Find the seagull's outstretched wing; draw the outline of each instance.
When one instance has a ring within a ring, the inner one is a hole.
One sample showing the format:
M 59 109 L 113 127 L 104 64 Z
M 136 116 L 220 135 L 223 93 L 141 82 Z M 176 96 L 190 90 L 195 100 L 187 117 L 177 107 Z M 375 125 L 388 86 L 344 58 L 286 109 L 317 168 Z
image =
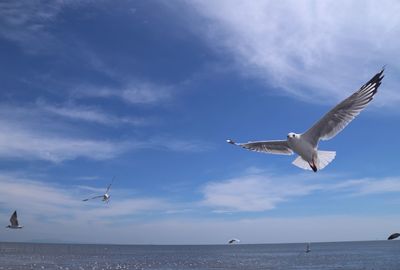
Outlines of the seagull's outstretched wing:
M 112 180 L 112 181 L 107 188 L 106 193 L 105 191 L 106 195 L 109 191 L 114 181 L 115 177 L 115 175 Z
M 17 213 L 15 210 L 14 213 L 11 215 L 10 222 L 12 226 L 17 226 L 19 225 L 17 217 Z
M 319 140 L 328 140 L 332 138 L 347 126 L 367 105 L 373 98 L 376 93 L 378 88 L 381 84 L 384 74 L 383 76 L 384 69 L 383 69 L 373 77 L 357 91 L 340 103 L 330 111 L 313 126 L 302 135 L 302 137 L 309 141 L 314 146 L 318 145 Z
M 99 198 L 103 198 L 103 195 L 97 195 L 99 196 L 95 196 L 91 198 L 88 198 L 81 201 L 86 201 Z
M 394 233 L 390 235 L 387 240 L 392 240 L 398 238 L 400 235 L 400 233 Z
M 253 151 L 260 152 L 275 154 L 288 155 L 292 155 L 293 153 L 292 149 L 288 145 L 287 141 L 280 140 L 272 141 L 260 141 L 244 143 L 237 143 L 231 140 L 227 140 L 228 143 L 239 146 L 246 149 Z

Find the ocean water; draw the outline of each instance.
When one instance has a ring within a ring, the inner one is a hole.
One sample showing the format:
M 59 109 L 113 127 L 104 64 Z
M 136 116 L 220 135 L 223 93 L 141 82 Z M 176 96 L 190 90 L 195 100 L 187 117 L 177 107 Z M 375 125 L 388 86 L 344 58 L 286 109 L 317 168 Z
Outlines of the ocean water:
M 335 243 L 311 243 L 311 253 L 305 253 L 306 244 L 271 244 L 249 245 L 240 244 L 236 245 L 195 245 L 179 246 L 157 245 L 92 245 L 58 244 L 6 243 L 0 243 L 0 269 L 15 269 L 19 270 L 30 269 L 81 269 L 157 269 L 161 270 L 172 269 L 184 270 L 189 269 L 203 270 L 210 269 L 280 269 L 284 270 L 299 269 L 330 269 L 373 270 L 400 270 L 400 241 L 341 242 Z

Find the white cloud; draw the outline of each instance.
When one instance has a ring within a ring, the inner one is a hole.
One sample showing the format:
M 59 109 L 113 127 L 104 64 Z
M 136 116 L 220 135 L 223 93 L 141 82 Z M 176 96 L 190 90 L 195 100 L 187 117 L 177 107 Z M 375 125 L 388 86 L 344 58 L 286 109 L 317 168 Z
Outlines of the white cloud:
M 208 182 L 202 190 L 204 198 L 201 204 L 212 208 L 214 213 L 247 212 L 258 212 L 270 210 L 275 208 L 281 203 L 305 196 L 314 194 L 315 192 L 324 193 L 328 195 L 336 194 L 355 196 L 365 196 L 374 194 L 393 193 L 400 193 L 400 178 L 396 177 L 385 178 L 353 179 L 346 179 L 346 177 L 331 176 L 323 175 L 322 177 L 314 176 L 307 176 L 303 174 L 291 175 L 278 175 L 270 174 L 256 168 L 251 168 L 242 176 L 220 181 Z M 256 170 L 256 173 L 250 173 Z
M 111 125 L 120 125 L 126 122 L 133 124 L 134 119 L 126 118 L 120 118 L 83 107 L 57 107 L 45 104 L 41 108 L 29 106 L 24 107 L 18 106 L 9 106 L 3 104 L 0 109 L 0 158 L 9 159 L 36 160 L 44 160 L 54 162 L 61 162 L 67 160 L 72 160 L 80 157 L 97 160 L 102 160 L 114 158 L 126 152 L 148 149 L 179 152 L 199 152 L 211 150 L 210 144 L 198 140 L 167 137 L 131 138 L 121 140 L 102 138 L 96 134 L 95 140 L 86 127 L 79 129 L 67 122 L 54 118 L 54 114 L 69 118 Z
M 387 193 L 400 192 L 400 177 L 388 177 L 390 178 L 377 179 L 369 178 L 363 179 L 349 180 L 336 184 L 327 187 L 327 189 L 346 191 L 353 195 L 366 195 Z
M 388 178 L 379 181 L 373 180 L 366 181 L 362 183 L 361 187 L 359 190 L 359 194 L 363 195 L 372 194 L 386 193 L 393 192 L 400 192 L 400 178 Z
M 73 90 L 74 97 L 82 97 L 113 98 L 117 98 L 129 104 L 158 104 L 169 101 L 173 96 L 175 91 L 174 87 L 170 86 L 163 86 L 148 82 L 136 80 L 128 82 L 120 87 L 111 87 L 107 88 L 103 87 L 85 86 L 80 86 Z
M 64 160 L 69 160 L 81 157 L 98 160 L 109 159 L 114 157 L 127 150 L 128 143 L 123 142 L 121 143 L 117 142 L 96 140 L 77 138 L 72 138 L 56 133 L 51 133 L 41 130 L 27 129 L 19 125 L 5 121 L 0 121 L 0 157 L 4 158 L 23 159 L 27 160 L 32 159 L 40 159 L 55 162 L 60 162 Z
M 90 193 L 86 187 L 57 185 L 15 175 L 1 173 L 0 178 L 0 220 L 7 220 L 14 209 L 18 211 L 21 224 L 26 226 L 18 235 L 10 234 L 4 230 L 0 232 L 1 238 L 6 241 L 29 241 L 33 239 L 49 239 L 55 241 L 138 244 L 223 244 L 233 237 L 241 239 L 243 243 L 274 243 L 291 242 L 367 240 L 384 239 L 392 232 L 397 231 L 396 226 L 400 221 L 397 215 L 370 215 L 320 215 L 308 217 L 292 216 L 261 218 L 245 218 L 237 217 L 229 220 L 209 217 L 196 218 L 190 217 L 201 209 L 198 205 L 185 203 L 177 204 L 165 198 L 149 197 L 139 197 L 129 191 L 116 188 L 112 190 L 110 204 L 105 204 L 99 201 L 84 203 L 81 199 L 103 189 L 94 188 Z M 252 190 L 251 184 L 276 197 L 276 194 L 286 194 L 284 200 L 309 194 L 318 188 L 306 188 L 288 183 L 287 177 L 277 179 L 274 183 L 264 184 L 257 182 L 271 179 L 245 180 L 251 177 L 243 177 L 244 184 L 233 182 L 230 187 L 227 181 L 220 188 L 243 188 L 241 195 L 248 196 L 253 192 L 259 197 L 260 192 Z M 336 188 L 349 193 L 345 188 L 356 184 L 358 180 L 353 181 Z M 301 189 L 287 192 L 283 188 Z M 379 185 L 379 178 L 368 182 L 375 181 Z M 252 202 L 252 200 L 246 200 L 242 203 Z M 266 186 L 274 191 L 266 190 Z M 262 195 L 259 199 L 263 201 Z
M 81 138 L 69 137 L 60 133 L 50 133 L 37 129 L 27 129 L 20 126 L 0 120 L 0 158 L 12 159 L 35 160 L 44 160 L 54 162 L 61 162 L 67 160 L 72 160 L 80 157 L 97 160 L 102 160 L 114 158 L 123 153 L 131 151 L 147 149 L 164 150 L 179 152 L 197 152 L 206 151 L 210 149 L 208 144 L 197 141 L 174 139 L 167 141 L 158 139 L 136 140 L 133 137 L 130 141 L 100 140 L 96 140 L 88 138 Z
M 193 139 L 180 139 L 174 138 L 170 136 L 159 136 L 151 138 L 147 141 L 141 143 L 143 148 L 151 148 L 155 149 L 172 151 L 177 152 L 204 152 L 212 150 L 214 146 L 210 143 L 204 141 Z
M 88 136 L 77 134 L 75 127 L 53 118 L 49 117 L 49 113 L 37 107 L 27 106 L 11 106 L 2 104 L 0 111 L 0 158 L 12 159 L 35 160 L 45 160 L 53 162 L 60 162 L 66 160 L 71 160 L 80 157 L 97 160 L 101 160 L 113 158 L 128 150 L 131 143 L 125 142 L 118 142 L 111 140 L 101 140 L 88 138 Z
M 196 32 L 201 33 L 213 48 L 232 56 L 243 74 L 258 77 L 282 89 L 284 93 L 299 98 L 315 102 L 326 102 L 330 100 L 338 100 L 346 97 L 374 75 L 383 65 L 387 64 L 386 76 L 376 103 L 393 105 L 399 103 L 400 96 L 396 90 L 400 82 L 396 73 L 400 66 L 397 60 L 400 56 L 399 50 L 400 44 L 400 17 L 396 15 L 400 12 L 400 1 L 379 1 L 289 1 L 281 2 L 265 0 L 261 1 L 240 1 L 218 0 L 216 1 L 184 1 L 191 12 L 186 13 L 193 21 L 195 13 L 200 20 Z
M 148 119 L 136 117 L 137 118 L 129 117 L 120 117 L 110 114 L 105 113 L 95 108 L 86 106 L 66 105 L 68 106 L 54 106 L 42 103 L 38 105 L 40 106 L 41 110 L 52 113 L 56 115 L 76 120 L 91 122 L 112 126 L 121 125 L 146 125 L 151 121 Z
M 0 36 L 16 42 L 28 52 L 35 52 L 39 50 L 44 52 L 49 44 L 55 42 L 54 38 L 49 33 L 46 29 L 49 22 L 53 21 L 57 16 L 64 6 L 70 3 L 77 2 L 73 0 L 68 1 L 28 0 L 22 0 L 20 1 L 2 1 L 0 4 Z
M 111 193 L 112 199 L 109 204 L 105 204 L 99 201 L 82 202 L 82 199 L 95 193 L 104 192 L 105 188 L 94 188 L 78 186 L 67 187 L 46 183 L 40 181 L 23 178 L 13 175 L 2 174 L 0 177 L 0 183 L 2 187 L 0 191 L 0 202 L 4 208 L 12 209 L 16 208 L 30 217 L 38 217 L 43 215 L 48 219 L 58 222 L 64 221 L 66 215 L 70 221 L 79 222 L 99 222 L 106 218 L 110 218 L 118 216 L 127 216 L 137 214 L 144 211 L 164 211 L 172 205 L 162 199 L 156 198 L 130 198 L 126 196 L 126 191 L 120 191 L 114 188 Z
M 304 196 L 309 194 L 316 190 L 321 189 L 321 185 L 309 184 L 305 184 L 294 177 L 295 181 L 289 181 L 289 177 L 280 177 L 264 174 L 252 174 L 245 176 L 226 180 L 218 182 L 211 182 L 206 185 L 203 190 L 204 197 L 203 204 L 214 208 L 218 211 L 248 211 L 252 212 L 270 210 L 276 207 L 277 204 L 299 196 Z

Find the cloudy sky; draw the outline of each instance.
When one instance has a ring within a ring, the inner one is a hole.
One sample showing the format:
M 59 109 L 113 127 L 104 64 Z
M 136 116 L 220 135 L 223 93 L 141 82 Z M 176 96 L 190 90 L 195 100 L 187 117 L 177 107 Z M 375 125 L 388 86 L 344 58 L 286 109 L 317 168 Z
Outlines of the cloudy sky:
M 0 224 L 7 225 L 10 214 L 16 209 L 25 228 L 17 231 L 0 230 L 0 241 L 36 241 L 139 244 L 219 244 L 235 236 L 245 243 L 262 243 L 385 239 L 388 234 L 400 230 L 400 172 L 398 164 L 400 101 L 399 83 L 400 5 L 399 1 L 284 1 L 156 1 L 25 0 L 0 2 Z M 336 160 L 317 174 L 292 166 L 293 156 L 274 156 L 246 151 L 227 144 L 224 140 L 231 138 L 238 141 L 284 139 L 289 132 L 303 132 L 333 106 L 369 80 L 386 64 L 384 81 L 371 105 L 335 139 L 320 144 L 320 149 L 337 151 Z M 111 191 L 111 202 L 106 205 L 99 201 L 81 202 L 83 198 L 103 192 L 114 175 L 116 179 Z

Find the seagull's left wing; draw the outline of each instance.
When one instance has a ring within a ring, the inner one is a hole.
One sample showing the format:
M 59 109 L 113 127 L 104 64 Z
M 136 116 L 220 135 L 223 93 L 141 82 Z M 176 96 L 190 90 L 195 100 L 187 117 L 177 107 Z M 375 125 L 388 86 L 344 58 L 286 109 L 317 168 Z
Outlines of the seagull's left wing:
M 272 141 L 260 141 L 244 143 L 237 143 L 231 140 L 227 140 L 228 143 L 239 146 L 246 149 L 253 151 L 260 152 L 275 154 L 288 155 L 292 155 L 293 153 L 292 149 L 288 145 L 287 141 L 280 140 Z
M 84 199 L 81 201 L 86 201 L 99 198 L 103 198 L 103 195 L 97 195 L 99 196 L 95 196 L 91 198 Z
M 308 141 L 314 146 L 318 145 L 319 140 L 328 140 L 332 138 L 345 128 L 367 105 L 372 100 L 378 89 L 384 76 L 383 74 L 384 70 L 383 69 L 373 77 L 357 91 L 340 103 L 330 111 L 313 126 L 301 136 Z

